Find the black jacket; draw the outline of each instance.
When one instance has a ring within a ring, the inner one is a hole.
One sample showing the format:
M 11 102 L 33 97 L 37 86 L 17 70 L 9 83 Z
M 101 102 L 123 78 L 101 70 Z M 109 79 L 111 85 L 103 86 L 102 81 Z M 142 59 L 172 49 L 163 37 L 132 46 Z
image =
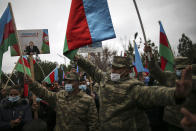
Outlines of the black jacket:
M 25 50 L 26 54 L 29 55 L 30 55 L 31 51 L 33 54 L 40 54 L 40 52 L 37 46 L 33 46 L 33 48 L 30 48 L 30 46 L 27 46 Z
M 32 120 L 32 114 L 30 105 L 29 105 L 27 100 L 23 99 L 21 99 L 18 101 L 13 103 L 7 100 L 7 98 L 6 98 L 2 100 L 0 106 L 0 131 L 21 131 L 24 124 Z M 17 127 L 13 128 L 11 128 L 10 123 L 11 120 L 14 120 L 18 118 L 21 118 L 21 122 Z

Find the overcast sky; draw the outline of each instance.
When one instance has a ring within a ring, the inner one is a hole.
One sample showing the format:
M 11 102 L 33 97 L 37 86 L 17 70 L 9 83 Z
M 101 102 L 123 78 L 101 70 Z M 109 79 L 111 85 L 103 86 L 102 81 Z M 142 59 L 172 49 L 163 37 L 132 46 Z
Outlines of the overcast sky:
M 71 0 L 0 0 L 0 17 L 7 6 L 8 2 L 11 2 L 13 10 L 17 28 L 18 30 L 29 29 L 49 29 L 49 38 L 51 54 L 49 55 L 40 55 L 41 59 L 44 60 L 55 61 L 59 63 L 64 63 L 64 59 L 58 56 L 57 53 L 63 56 L 63 51 L 65 35 Z M 166 33 L 173 50 L 177 51 L 178 40 L 184 32 L 196 44 L 196 17 L 195 13 L 196 9 L 196 0 L 136 0 L 140 11 L 146 33 L 147 39 L 151 39 L 157 45 L 159 45 L 159 33 L 160 31 L 158 21 L 161 20 Z M 110 40 L 105 41 L 103 45 L 108 47 L 112 49 L 118 50 L 119 53 L 124 50 L 123 45 L 128 44 L 128 39 L 133 40 L 134 32 L 139 32 L 139 37 L 143 38 L 138 18 L 134 7 L 133 0 L 108 0 L 109 7 L 115 31 L 117 38 Z M 10 52 L 4 53 L 2 69 L 5 72 L 10 73 L 14 67 L 14 63 L 16 62 L 18 57 L 10 57 Z

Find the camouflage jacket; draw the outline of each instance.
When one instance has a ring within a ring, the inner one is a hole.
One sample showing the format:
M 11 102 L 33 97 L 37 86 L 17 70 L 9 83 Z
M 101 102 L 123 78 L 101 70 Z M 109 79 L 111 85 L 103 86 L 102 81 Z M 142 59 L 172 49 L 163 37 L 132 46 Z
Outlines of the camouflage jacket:
M 176 74 L 172 72 L 168 71 L 162 71 L 158 65 L 154 60 L 153 58 L 152 61 L 149 62 L 149 68 L 148 66 L 150 73 L 150 75 L 156 80 L 161 84 L 159 85 L 167 86 L 172 87 L 170 86 L 175 86 Z
M 100 117 L 101 131 L 121 131 L 119 130 L 126 131 L 149 131 L 150 129 L 148 120 L 143 108 L 155 106 L 175 105 L 175 100 L 174 96 L 175 88 L 157 87 L 152 87 L 142 86 L 144 84 L 135 79 L 126 79 L 116 82 L 111 81 L 109 77 L 105 75 L 96 67 L 91 63 L 80 57 L 77 62 L 79 66 L 83 68 L 92 78 L 94 80 L 98 83 L 100 83 L 100 90 L 101 94 L 100 99 Z
M 162 71 L 158 65 L 153 59 L 149 64 L 149 70 L 152 77 L 159 82 L 160 85 L 165 86 L 175 86 L 176 77 L 175 73 L 173 73 L 169 71 Z M 165 107 L 163 117 L 164 121 L 168 122 L 170 124 L 178 127 L 181 128 L 181 126 L 180 122 L 183 117 L 182 113 L 180 111 L 181 105 L 176 105 L 178 106 L 167 106 Z
M 55 105 L 56 111 L 56 124 L 55 131 L 94 131 L 98 130 L 98 116 L 95 104 L 93 99 L 85 93 L 81 91 L 77 94 L 73 96 L 70 95 L 64 90 L 59 91 L 58 93 L 49 91 L 41 85 L 37 83 L 34 83 L 30 85 L 32 91 L 38 96 L 42 96 L 42 98 L 49 101 L 49 103 L 55 103 L 52 101 L 55 101 L 56 107 Z

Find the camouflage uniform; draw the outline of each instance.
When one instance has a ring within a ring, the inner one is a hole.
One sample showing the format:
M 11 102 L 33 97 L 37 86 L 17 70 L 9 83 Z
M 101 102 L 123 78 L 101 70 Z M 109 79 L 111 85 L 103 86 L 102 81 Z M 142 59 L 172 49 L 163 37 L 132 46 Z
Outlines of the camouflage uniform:
M 193 85 L 192 90 L 192 91 L 190 95 L 188 97 L 185 102 L 184 107 L 186 107 L 191 113 L 196 114 L 196 44 L 194 45 L 193 46 L 193 55 L 192 53 L 193 58 L 192 71 L 192 87 Z
M 128 75 L 128 77 L 115 82 L 111 81 L 109 77 L 96 67 L 91 63 L 87 61 L 80 56 L 77 61 L 79 66 L 83 68 L 96 82 L 100 84 L 100 90 L 101 94 L 100 99 L 100 113 L 101 131 L 150 131 L 149 123 L 146 115 L 144 111 L 144 108 L 155 106 L 175 105 L 175 98 L 174 96 L 175 88 L 157 87 L 148 87 L 143 85 L 143 83 L 135 79 L 130 79 Z M 117 67 L 122 67 L 126 63 L 130 63 L 130 61 L 124 58 L 120 57 L 116 57 Z M 115 64 L 115 62 L 112 63 Z
M 85 93 L 81 91 L 75 95 L 70 95 L 64 90 L 59 91 L 58 93 L 49 91 L 37 82 L 34 82 L 34 83 L 30 85 L 32 90 L 37 96 L 42 95 L 44 99 L 49 101 L 49 103 L 52 103 L 52 101 L 55 101 L 56 105 L 56 124 L 55 131 L 94 131 L 98 130 L 98 116 L 96 108 L 94 101 L 90 96 Z
M 164 110 L 164 114 L 163 117 L 164 121 L 165 121 L 169 124 L 168 126 L 168 130 L 171 131 L 179 131 L 183 130 L 181 126 L 180 122 L 183 117 L 183 115 L 180 111 L 180 107 L 181 109 L 182 105 L 177 105 L 175 106 L 166 106 Z M 161 84 L 159 85 L 168 86 L 175 86 L 176 77 L 176 73 L 174 72 L 175 73 L 168 71 L 162 71 L 158 65 L 153 59 L 149 64 L 149 67 L 150 73 L 153 77 L 154 78 Z M 188 58 L 186 57 L 179 57 L 175 58 L 176 69 L 183 69 L 189 64 L 191 64 Z
M 164 72 L 161 70 L 159 64 L 158 66 L 158 62 L 157 64 L 153 58 L 152 61 L 149 62 L 149 67 L 148 65 L 150 73 L 150 74 L 154 79 L 158 81 L 160 85 L 168 86 L 171 87 L 175 86 L 176 74 L 177 73 L 173 73 L 169 71 L 164 71 Z

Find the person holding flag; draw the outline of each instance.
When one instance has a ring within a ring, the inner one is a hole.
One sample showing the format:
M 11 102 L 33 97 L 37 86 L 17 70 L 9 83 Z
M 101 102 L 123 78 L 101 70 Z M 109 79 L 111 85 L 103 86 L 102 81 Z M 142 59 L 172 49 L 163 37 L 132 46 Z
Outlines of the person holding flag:
M 101 93 L 100 100 L 100 110 L 99 115 L 101 126 L 101 131 L 106 131 L 133 130 L 133 131 L 140 130 L 150 131 L 149 124 L 143 109 L 147 107 L 160 106 L 173 105 L 178 104 L 179 101 L 184 102 L 180 99 L 184 99 L 189 93 L 191 87 L 187 85 L 186 81 L 183 80 L 186 78 L 181 78 L 181 80 L 177 82 L 176 88 L 169 88 L 161 86 L 160 87 L 154 86 L 144 86 L 143 83 L 135 79 L 130 79 L 129 74 L 129 70 L 133 67 L 130 63 L 131 59 L 127 57 L 115 56 L 112 63 L 111 75 L 109 76 L 105 74 L 97 67 L 90 62 L 86 60 L 80 56 L 75 56 L 75 60 L 80 68 L 81 67 L 84 71 L 88 73 L 94 81 L 100 84 Z M 190 75 L 191 68 L 187 68 L 184 72 L 185 74 Z
M 56 114 L 56 124 L 55 131 L 98 131 L 98 116 L 95 103 L 92 97 L 88 95 L 79 89 L 79 77 L 78 73 L 72 72 L 68 74 L 67 75 L 65 79 L 66 81 L 65 90 L 61 90 L 58 92 L 54 92 L 50 91 L 47 89 L 42 85 L 41 85 L 37 82 L 33 82 L 29 79 L 26 79 L 26 82 L 29 82 L 29 87 L 33 93 L 34 93 L 38 96 L 43 96 L 43 99 L 48 100 L 49 104 L 55 102 Z

